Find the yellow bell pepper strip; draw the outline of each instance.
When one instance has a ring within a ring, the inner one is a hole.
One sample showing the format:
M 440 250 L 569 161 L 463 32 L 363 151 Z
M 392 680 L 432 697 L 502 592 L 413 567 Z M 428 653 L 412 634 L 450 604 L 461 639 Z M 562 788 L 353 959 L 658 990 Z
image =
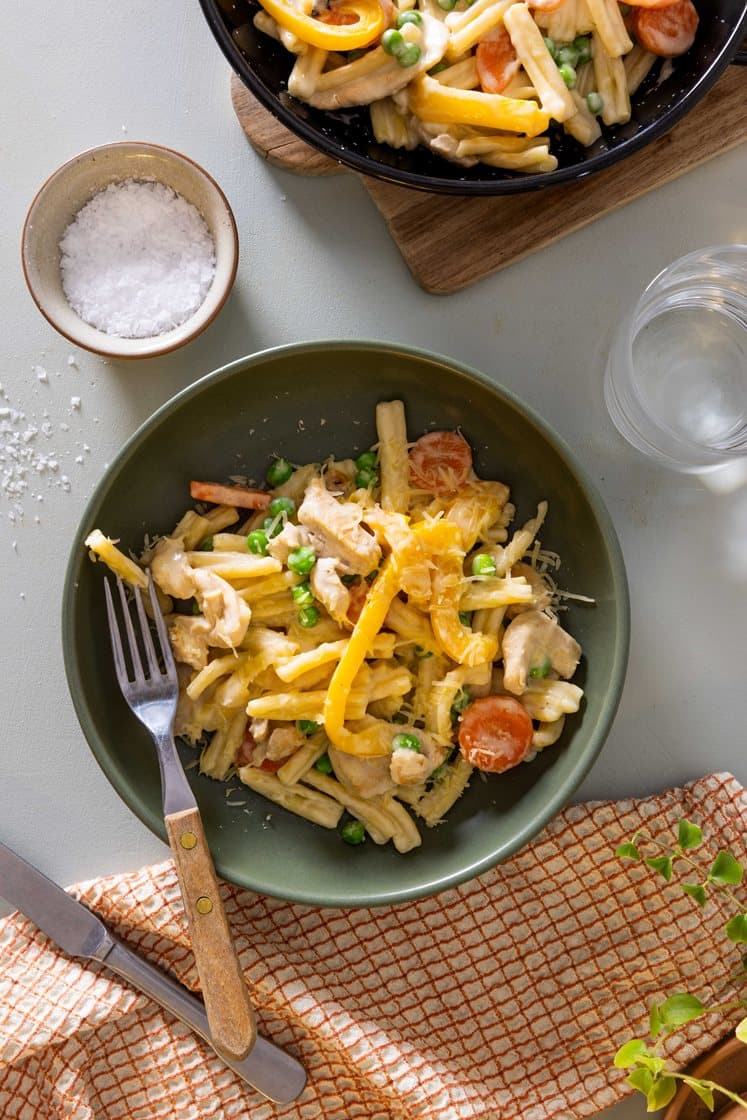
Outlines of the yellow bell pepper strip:
M 345 52 L 365 47 L 378 40 L 386 25 L 383 8 L 379 0 L 346 0 L 335 9 L 342 20 L 353 17 L 355 21 L 336 24 L 326 23 L 300 11 L 287 0 L 260 0 L 261 6 L 279 25 L 310 45 L 324 50 Z
M 323 712 L 323 720 L 327 736 L 334 745 L 347 753 L 370 757 L 389 753 L 391 742 L 391 732 L 387 724 L 376 724 L 356 734 L 344 727 L 345 710 L 353 682 L 363 663 L 373 640 L 381 628 L 390 605 L 399 590 L 399 576 L 391 556 L 383 562 L 378 576 L 372 586 L 344 653 L 337 666 L 328 687 Z
M 342 751 L 361 757 L 383 756 L 391 752 L 392 727 L 388 722 L 372 719 L 366 726 L 352 731 L 344 726 L 346 717 L 350 719 L 349 700 L 355 679 L 362 666 L 374 640 L 384 624 L 388 611 L 402 583 L 402 574 L 417 556 L 428 562 L 445 550 L 458 548 L 460 533 L 458 526 L 448 523 L 443 519 L 434 519 L 421 522 L 412 527 L 412 535 L 407 543 L 384 560 L 379 573 L 369 592 L 362 611 L 328 687 L 323 712 L 325 731 L 330 741 Z M 457 613 L 460 586 L 455 600 Z M 475 643 L 483 637 L 474 635 Z M 491 639 L 497 648 L 497 640 Z
M 464 585 L 463 569 L 464 555 L 461 551 L 454 549 L 436 559 L 436 570 L 433 574 L 433 600 L 430 611 L 431 624 L 436 638 L 450 658 L 467 667 L 472 667 L 495 660 L 498 650 L 498 640 L 492 635 L 474 633 L 463 625 L 459 618 L 460 602 Z
M 445 86 L 427 75 L 421 75 L 412 82 L 408 91 L 409 107 L 416 117 L 425 122 L 452 124 L 465 124 L 517 132 L 532 137 L 542 134 L 549 125 L 550 115 L 531 100 L 521 100 L 497 94 L 488 94 L 477 91 L 457 89 Z

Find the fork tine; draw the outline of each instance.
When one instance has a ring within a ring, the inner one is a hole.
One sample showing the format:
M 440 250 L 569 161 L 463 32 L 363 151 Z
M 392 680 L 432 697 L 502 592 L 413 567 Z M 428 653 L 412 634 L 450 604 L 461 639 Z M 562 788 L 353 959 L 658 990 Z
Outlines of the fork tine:
M 129 681 L 127 669 L 117 620 L 109 580 L 105 577 L 104 585 L 107 613 L 115 668 L 120 687 L 124 690 Z
M 134 588 L 134 597 L 137 609 L 140 625 L 141 634 L 150 673 L 151 679 L 155 679 L 161 675 L 159 666 L 149 624 L 143 604 L 141 593 L 139 588 Z
M 149 570 L 148 574 L 150 599 L 152 606 L 152 612 L 159 638 L 160 648 L 166 670 L 173 677 L 176 673 L 176 668 L 171 647 L 163 617 L 157 597 L 152 574 Z
M 135 682 L 140 685 L 145 679 L 140 653 L 135 635 L 129 608 L 126 598 L 123 582 L 117 575 L 117 582 L 128 641 Z

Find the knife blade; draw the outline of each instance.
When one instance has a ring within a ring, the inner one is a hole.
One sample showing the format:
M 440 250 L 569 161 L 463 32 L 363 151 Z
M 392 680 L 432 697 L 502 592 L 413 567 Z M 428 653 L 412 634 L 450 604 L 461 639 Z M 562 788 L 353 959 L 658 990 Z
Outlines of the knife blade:
M 0 842 L 0 896 L 23 913 L 43 932 L 70 956 L 96 960 L 137 988 L 183 1022 L 215 1049 L 211 1039 L 203 1003 L 179 983 L 138 955 L 114 936 L 100 919 L 72 896 L 5 845 Z M 306 1083 L 306 1072 L 296 1059 L 259 1035 L 249 1054 L 240 1061 L 231 1060 L 216 1050 L 221 1060 L 257 1091 L 275 1103 L 288 1103 L 301 1095 Z

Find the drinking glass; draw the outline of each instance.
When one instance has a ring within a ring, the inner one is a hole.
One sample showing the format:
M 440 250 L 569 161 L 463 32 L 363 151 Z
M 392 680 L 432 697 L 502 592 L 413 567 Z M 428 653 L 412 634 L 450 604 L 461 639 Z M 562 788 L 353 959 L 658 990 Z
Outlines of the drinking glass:
M 618 329 L 608 357 L 604 387 L 606 406 L 616 427 L 631 444 L 655 460 L 677 470 L 691 473 L 711 468 L 747 455 L 747 244 L 707 247 L 682 257 L 663 269 L 646 287 L 635 306 Z

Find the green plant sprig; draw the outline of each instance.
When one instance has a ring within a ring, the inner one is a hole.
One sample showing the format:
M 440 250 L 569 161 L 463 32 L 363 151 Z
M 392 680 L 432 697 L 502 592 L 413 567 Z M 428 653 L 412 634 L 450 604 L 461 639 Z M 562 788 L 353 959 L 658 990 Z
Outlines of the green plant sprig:
M 747 1100 L 710 1080 L 696 1078 L 669 1067 L 658 1051 L 669 1036 L 687 1023 L 709 1014 L 725 1014 L 747 1006 L 747 999 L 737 998 L 709 1006 L 697 997 L 687 993 L 675 993 L 660 1003 L 652 1002 L 649 1009 L 649 1039 L 630 1039 L 619 1048 L 613 1061 L 616 1067 L 630 1070 L 627 1082 L 646 1096 L 648 1112 L 666 1107 L 675 1095 L 678 1082 L 685 1084 L 713 1111 L 715 1092 L 720 1093 L 747 1111 Z M 703 838 L 699 825 L 682 818 L 678 823 L 677 841 L 666 845 L 642 830 L 616 848 L 615 855 L 620 859 L 644 863 L 669 883 L 678 862 L 695 871 L 699 882 L 679 882 L 679 887 L 703 909 L 715 891 L 735 909 L 723 928 L 727 939 L 736 944 L 747 943 L 747 909 L 733 888 L 741 885 L 745 875 L 744 867 L 731 852 L 722 849 L 705 864 L 693 858 L 689 853 L 701 847 Z M 729 978 L 727 985 L 737 986 L 747 981 L 747 956 L 744 957 L 739 971 Z M 736 1037 L 747 1045 L 747 1016 L 736 1026 Z M 660 855 L 647 856 L 642 851 L 643 843 L 652 846 Z
M 747 913 L 742 902 L 731 888 L 742 883 L 744 876 L 744 867 L 730 851 L 720 849 L 708 868 L 687 853 L 700 847 L 703 841 L 702 831 L 698 825 L 684 819 L 679 821 L 677 843 L 668 845 L 650 836 L 643 830 L 638 830 L 630 840 L 616 847 L 615 854 L 618 858 L 643 862 L 670 883 L 676 861 L 682 862 L 695 871 L 701 883 L 679 883 L 682 890 L 696 901 L 700 907 L 704 907 L 712 890 L 717 890 L 731 902 L 737 912 L 727 922 L 725 929 L 728 939 L 737 943 L 747 943 Z M 638 844 L 641 839 L 665 854 L 658 856 L 643 856 Z

